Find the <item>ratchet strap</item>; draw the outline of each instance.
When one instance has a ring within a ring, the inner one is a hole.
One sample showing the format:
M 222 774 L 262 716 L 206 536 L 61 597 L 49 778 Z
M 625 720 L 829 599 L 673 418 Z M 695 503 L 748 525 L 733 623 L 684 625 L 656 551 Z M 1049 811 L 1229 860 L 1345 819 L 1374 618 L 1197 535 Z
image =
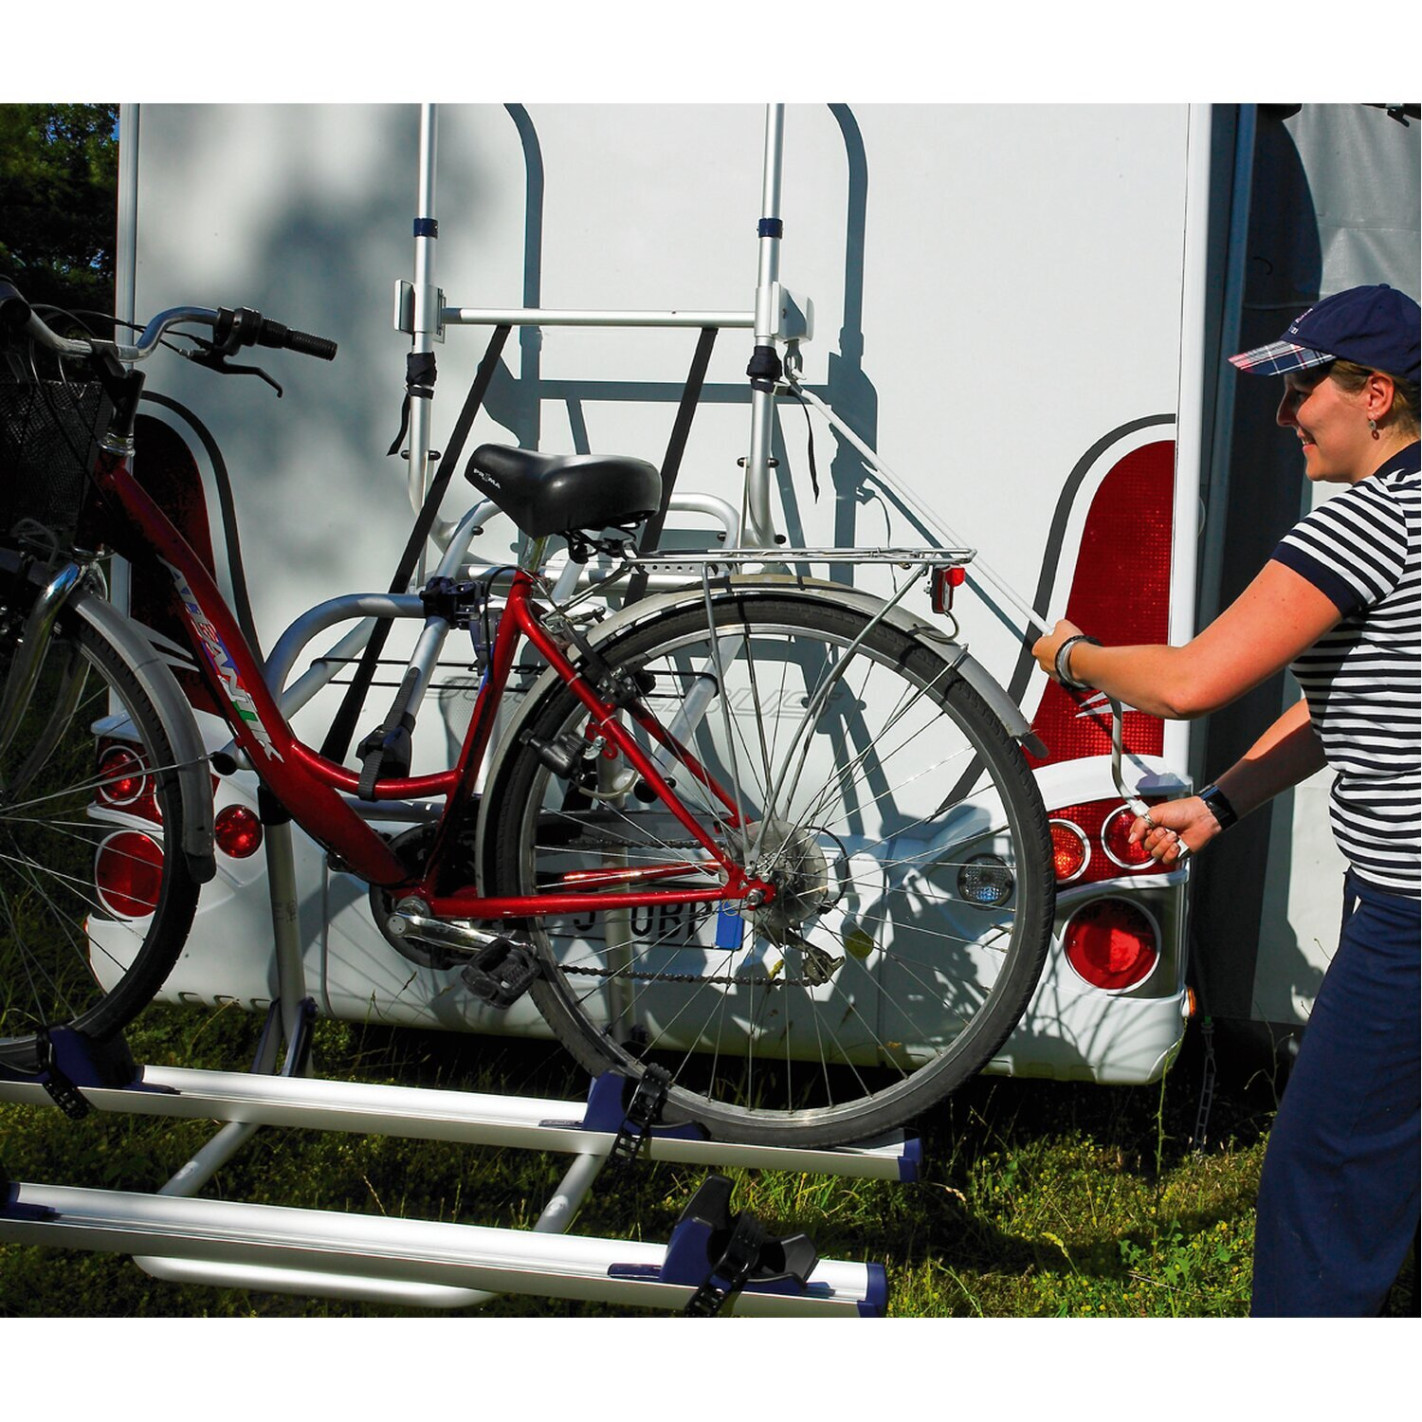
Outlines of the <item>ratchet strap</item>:
M 471 428 L 497 370 L 502 350 L 512 327 L 503 324 L 495 329 L 475 376 L 408 541 L 389 590 L 393 596 L 406 592 Z M 390 622 L 382 619 L 374 629 L 321 748 L 322 757 L 339 763 L 344 759 L 382 651 L 389 634 Z M 422 384 L 424 398 L 428 398 L 435 377 L 431 355 L 427 369 L 423 361 L 416 373 Z M 420 394 L 412 385 L 409 393 Z

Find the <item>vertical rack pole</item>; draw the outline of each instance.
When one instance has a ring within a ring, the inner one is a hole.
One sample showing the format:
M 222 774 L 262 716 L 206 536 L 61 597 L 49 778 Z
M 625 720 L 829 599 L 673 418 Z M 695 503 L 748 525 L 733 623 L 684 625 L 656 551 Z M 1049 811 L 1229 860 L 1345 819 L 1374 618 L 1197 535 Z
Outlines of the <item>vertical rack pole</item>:
M 780 327 L 779 259 L 783 225 L 780 216 L 784 105 L 767 105 L 762 206 L 759 224 L 759 260 L 755 307 L 753 371 L 775 354 L 775 343 Z M 769 502 L 769 474 L 775 403 L 774 378 L 761 374 L 752 376 L 752 421 L 750 449 L 746 462 L 742 519 L 744 545 L 770 547 L 774 541 Z
M 414 223 L 414 324 L 411 352 L 414 357 L 431 356 L 441 328 L 441 295 L 435 281 L 435 262 L 438 225 L 435 210 L 435 190 L 437 151 L 437 104 L 420 105 L 417 208 Z M 429 477 L 431 397 L 410 399 L 410 422 L 408 483 L 411 505 L 417 512 L 423 505 Z M 416 585 L 424 582 L 425 562 L 422 552 L 416 574 Z

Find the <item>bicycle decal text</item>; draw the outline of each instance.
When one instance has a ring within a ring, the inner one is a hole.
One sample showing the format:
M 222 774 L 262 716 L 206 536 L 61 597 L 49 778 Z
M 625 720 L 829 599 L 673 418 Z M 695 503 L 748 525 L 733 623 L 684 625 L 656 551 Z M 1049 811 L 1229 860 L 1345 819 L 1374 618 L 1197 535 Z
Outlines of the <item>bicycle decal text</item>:
M 269 758 L 283 759 L 260 720 L 253 699 L 243 686 L 234 663 L 217 630 L 207 619 L 192 590 L 180 570 L 164 562 L 173 579 L 182 604 L 218 678 L 226 690 L 233 709 L 244 725 Z

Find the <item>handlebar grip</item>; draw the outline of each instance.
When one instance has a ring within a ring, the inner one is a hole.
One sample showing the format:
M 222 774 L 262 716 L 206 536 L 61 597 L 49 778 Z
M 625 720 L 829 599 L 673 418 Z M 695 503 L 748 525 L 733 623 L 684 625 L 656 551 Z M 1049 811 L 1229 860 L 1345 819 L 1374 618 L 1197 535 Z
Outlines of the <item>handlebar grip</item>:
M 284 349 L 326 360 L 332 360 L 338 351 L 337 343 L 322 337 L 288 328 L 279 322 L 263 320 L 256 343 L 263 346 Z
M 28 302 L 8 278 L 0 276 L 0 327 L 11 329 L 22 329 L 28 322 L 32 313 L 32 308 Z

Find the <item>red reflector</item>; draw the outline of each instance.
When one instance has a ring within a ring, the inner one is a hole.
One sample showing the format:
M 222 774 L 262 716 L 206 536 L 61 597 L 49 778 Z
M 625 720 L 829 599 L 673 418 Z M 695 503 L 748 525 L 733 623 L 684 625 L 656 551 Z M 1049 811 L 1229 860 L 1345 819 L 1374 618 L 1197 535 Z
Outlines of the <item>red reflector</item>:
M 1132 811 L 1124 806 L 1106 820 L 1102 828 L 1102 842 L 1107 854 L 1116 864 L 1132 869 L 1146 866 L 1155 862 L 1141 842 L 1129 843 L 1129 833 L 1135 818 Z
M 131 919 L 145 917 L 153 913 L 158 903 L 162 884 L 164 856 L 161 847 L 147 835 L 137 831 L 123 830 L 107 837 L 100 845 L 96 855 L 95 876 L 97 893 L 103 906 L 116 917 Z
M 1092 902 L 1073 915 L 1067 926 L 1063 941 L 1068 962 L 1084 980 L 1093 986 L 1107 990 L 1119 991 L 1137 985 L 1149 975 L 1159 957 L 1155 927 L 1147 915 L 1135 905 L 1120 899 L 1109 898 Z
M 1085 868 L 1089 858 L 1089 848 L 1085 834 L 1075 825 L 1067 821 L 1053 819 L 1050 824 L 1055 876 L 1059 883 L 1069 882 L 1079 876 Z
M 247 807 L 240 805 L 230 805 L 219 811 L 215 818 L 214 827 L 215 840 L 219 848 L 230 857 L 239 859 L 251 856 L 261 846 L 263 834 L 262 826 L 256 814 Z
M 950 567 L 934 569 L 931 582 L 931 604 L 934 612 L 941 614 L 951 610 L 954 590 L 966 581 L 966 568 L 960 565 L 955 565 Z

